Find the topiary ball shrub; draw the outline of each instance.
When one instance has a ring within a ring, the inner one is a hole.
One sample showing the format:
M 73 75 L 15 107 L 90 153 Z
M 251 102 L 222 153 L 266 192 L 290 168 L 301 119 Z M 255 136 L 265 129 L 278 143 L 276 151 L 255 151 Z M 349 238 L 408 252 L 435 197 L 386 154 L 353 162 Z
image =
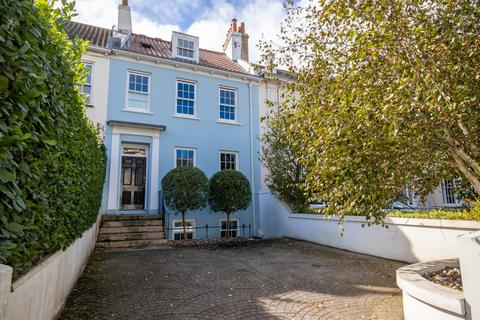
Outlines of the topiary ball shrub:
M 165 205 L 172 210 L 182 214 L 183 236 L 186 240 L 185 215 L 188 211 L 198 210 L 203 208 L 207 205 L 209 185 L 207 176 L 200 169 L 193 167 L 187 166 L 173 169 L 164 176 L 161 183 L 164 196 Z
M 230 234 L 229 230 L 230 222 L 230 214 L 237 211 L 246 209 L 251 201 L 251 190 L 249 181 L 241 172 L 234 170 L 223 170 L 216 173 L 211 177 L 210 182 L 209 203 L 212 210 L 216 212 L 223 212 L 227 214 L 227 238 Z

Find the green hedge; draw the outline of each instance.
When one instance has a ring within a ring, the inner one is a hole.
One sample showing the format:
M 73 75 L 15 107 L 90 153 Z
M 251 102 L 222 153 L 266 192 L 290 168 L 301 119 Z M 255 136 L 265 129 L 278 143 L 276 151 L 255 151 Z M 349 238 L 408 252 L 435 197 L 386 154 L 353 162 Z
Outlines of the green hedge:
M 471 209 L 466 209 L 444 210 L 439 209 L 427 210 L 405 211 L 399 211 L 397 210 L 388 212 L 386 217 L 411 218 L 428 219 L 434 219 L 457 220 L 467 220 L 480 221 L 480 206 L 477 205 Z M 322 214 L 322 211 L 309 209 L 306 213 L 313 214 Z
M 69 19 L 73 4 L 67 4 L 61 9 L 53 9 L 54 2 L 43 0 L 0 0 L 0 228 L 0 263 L 13 266 L 15 278 L 44 256 L 67 247 L 95 222 L 101 202 L 106 157 L 103 143 L 99 140 L 96 127 L 86 118 L 84 101 L 79 93 L 78 85 L 84 77 L 81 55 L 87 46 L 79 40 L 70 41 L 62 28 Z
M 388 213 L 386 217 L 414 218 L 429 219 L 435 219 L 458 220 L 475 220 L 480 221 L 480 215 L 478 210 L 468 210 L 427 210 L 407 212 L 408 211 L 393 211 Z

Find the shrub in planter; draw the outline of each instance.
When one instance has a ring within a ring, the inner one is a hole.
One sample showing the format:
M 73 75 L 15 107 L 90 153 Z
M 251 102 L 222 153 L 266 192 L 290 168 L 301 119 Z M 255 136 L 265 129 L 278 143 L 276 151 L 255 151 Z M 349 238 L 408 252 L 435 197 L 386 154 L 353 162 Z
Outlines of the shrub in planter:
M 185 215 L 188 211 L 203 209 L 206 205 L 208 200 L 208 179 L 204 173 L 199 169 L 191 166 L 186 166 L 173 169 L 167 173 L 161 182 L 166 206 L 182 215 L 183 239 L 187 238 Z
M 216 212 L 223 212 L 227 214 L 227 237 L 230 237 L 230 217 L 231 213 L 241 210 L 245 210 L 251 202 L 251 188 L 248 180 L 241 172 L 234 170 L 222 170 L 213 175 L 210 180 L 210 186 L 209 203 L 212 210 Z
M 55 9 L 55 1 L 33 0 L 18 1 L 0 0 L 0 202 L 0 263 L 13 266 L 15 278 L 44 256 L 67 247 L 96 221 L 101 201 L 105 170 L 105 149 L 97 134 L 97 129 L 86 117 L 84 100 L 79 92 L 78 84 L 84 81 L 84 67 L 80 58 L 87 45 L 78 39 L 70 40 L 64 30 L 65 24 L 69 21 L 73 4 L 64 3 Z

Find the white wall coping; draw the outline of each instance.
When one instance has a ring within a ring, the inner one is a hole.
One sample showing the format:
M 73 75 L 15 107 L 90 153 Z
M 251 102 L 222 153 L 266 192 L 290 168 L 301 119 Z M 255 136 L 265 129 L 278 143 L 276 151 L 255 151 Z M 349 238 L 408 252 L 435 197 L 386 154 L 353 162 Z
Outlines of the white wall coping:
M 423 263 L 419 263 L 406 266 L 398 269 L 396 273 L 397 285 L 407 294 L 421 301 L 434 306 L 437 308 L 449 311 L 459 315 L 465 315 L 466 311 L 463 292 L 440 285 L 426 279 L 421 275 L 423 274 L 438 271 L 448 267 L 459 267 L 459 263 L 458 259 L 449 259 Z
M 480 222 L 471 220 L 458 220 L 436 219 L 416 218 L 394 217 L 388 217 L 383 220 L 386 225 L 394 225 L 413 226 L 431 228 L 457 229 L 466 230 L 480 230 Z M 337 222 L 341 222 L 342 220 L 341 216 L 331 215 L 331 216 L 319 214 L 311 214 L 293 213 L 288 215 L 289 219 L 325 220 Z M 367 223 L 373 221 L 369 221 L 363 216 L 345 216 L 343 221 L 346 222 Z

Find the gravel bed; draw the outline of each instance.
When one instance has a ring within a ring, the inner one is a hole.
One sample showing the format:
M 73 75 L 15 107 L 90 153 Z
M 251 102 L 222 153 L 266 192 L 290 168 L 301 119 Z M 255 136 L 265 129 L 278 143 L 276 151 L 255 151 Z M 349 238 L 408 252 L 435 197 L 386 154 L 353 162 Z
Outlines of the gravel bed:
M 250 245 L 255 243 L 259 243 L 263 241 L 262 239 L 249 238 L 241 237 L 236 237 L 232 238 L 227 238 L 205 239 L 179 240 L 170 240 L 169 245 L 176 247 L 200 247 L 205 248 L 228 247 L 237 247 Z
M 455 267 L 447 267 L 443 269 L 436 272 L 426 274 L 423 276 L 427 279 L 443 286 L 458 290 L 463 291 L 463 288 L 460 269 Z

